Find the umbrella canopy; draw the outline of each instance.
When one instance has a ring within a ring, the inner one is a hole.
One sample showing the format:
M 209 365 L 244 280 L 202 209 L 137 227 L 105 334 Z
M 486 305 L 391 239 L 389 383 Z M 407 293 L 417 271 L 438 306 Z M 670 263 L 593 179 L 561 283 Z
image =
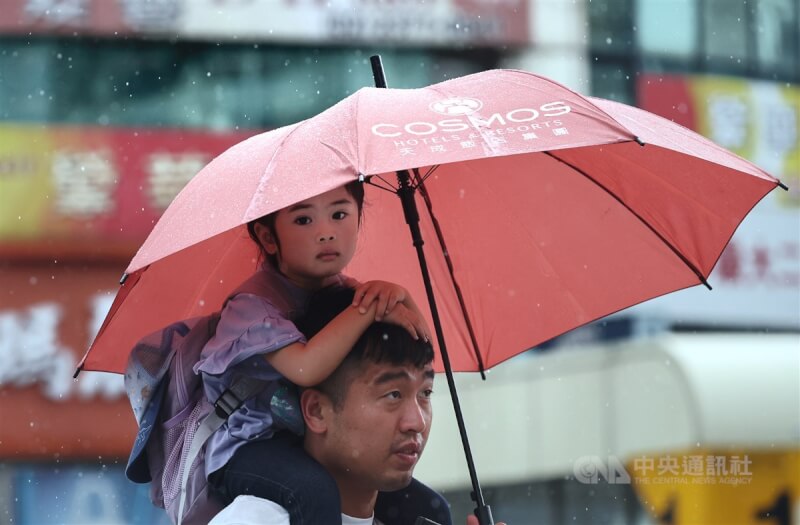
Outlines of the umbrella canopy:
M 312 119 L 252 137 L 225 152 L 200 171 L 171 204 L 132 261 L 125 280 L 98 335 L 78 368 L 122 372 L 134 341 L 170 322 L 218 310 L 227 294 L 257 269 L 257 253 L 244 228 L 246 222 L 362 177 L 369 183 L 359 247 L 348 272 L 361 281 L 376 278 L 400 283 L 421 299 L 425 290 L 399 200 L 392 191 L 395 170 L 419 168 L 412 179 L 420 188 L 416 195 L 425 252 L 454 371 L 479 371 L 576 327 L 648 299 L 704 282 L 740 222 L 758 201 L 780 182 L 757 167 L 690 131 L 664 119 L 629 106 L 580 95 L 548 79 L 521 71 L 493 70 L 411 90 L 364 88 Z

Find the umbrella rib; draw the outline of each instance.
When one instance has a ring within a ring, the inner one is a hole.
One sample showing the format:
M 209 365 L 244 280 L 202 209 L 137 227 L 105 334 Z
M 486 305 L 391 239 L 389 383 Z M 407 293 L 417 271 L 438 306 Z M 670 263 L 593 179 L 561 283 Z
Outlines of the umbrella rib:
M 442 250 L 447 266 L 449 275 L 458 299 L 460 308 L 464 319 L 478 364 L 481 377 L 485 381 L 485 368 L 473 327 L 467 311 L 466 306 L 461 289 L 454 275 L 454 267 L 445 243 L 443 234 L 440 226 L 432 209 L 432 204 L 424 184 L 424 179 L 421 178 L 418 167 L 413 169 L 416 181 L 416 186 L 424 201 L 436 233 L 437 239 Z M 426 178 L 437 166 L 426 173 Z
M 425 182 L 430 176 L 434 171 L 440 167 L 440 163 L 436 165 L 432 166 L 424 176 L 420 179 L 418 171 L 418 169 L 415 169 L 415 173 L 419 182 L 418 184 L 421 184 Z
M 379 175 L 374 175 L 366 179 L 365 183 L 382 190 L 387 191 L 394 194 L 397 194 L 397 192 L 393 186 L 387 181 Z M 379 184 L 372 182 L 372 178 L 377 178 L 387 185 L 385 187 Z
M 698 268 L 690 261 L 670 242 L 647 221 L 623 201 L 615 194 L 598 181 L 583 170 L 563 159 L 558 157 L 550 151 L 543 151 L 544 154 L 565 165 L 582 175 L 600 188 L 613 198 L 624 207 L 654 234 L 697 276 L 701 283 L 711 290 L 712 288 L 707 281 Z

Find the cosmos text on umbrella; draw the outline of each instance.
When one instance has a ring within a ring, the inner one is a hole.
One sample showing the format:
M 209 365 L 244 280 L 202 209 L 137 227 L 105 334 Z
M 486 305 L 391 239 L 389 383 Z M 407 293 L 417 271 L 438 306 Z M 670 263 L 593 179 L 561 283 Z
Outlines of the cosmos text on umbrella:
M 371 130 L 374 135 L 387 138 L 397 138 L 405 135 L 422 136 L 431 135 L 435 133 L 453 133 L 474 129 L 479 131 L 497 126 L 532 122 L 542 117 L 554 117 L 566 114 L 571 111 L 570 106 L 561 101 L 554 101 L 543 104 L 536 108 L 521 107 L 502 112 L 495 112 L 489 115 L 481 114 L 476 114 L 484 104 L 478 99 L 460 97 L 456 97 L 435 102 L 430 105 L 431 111 L 452 117 L 436 121 L 416 121 L 404 123 L 379 123 L 372 126 Z

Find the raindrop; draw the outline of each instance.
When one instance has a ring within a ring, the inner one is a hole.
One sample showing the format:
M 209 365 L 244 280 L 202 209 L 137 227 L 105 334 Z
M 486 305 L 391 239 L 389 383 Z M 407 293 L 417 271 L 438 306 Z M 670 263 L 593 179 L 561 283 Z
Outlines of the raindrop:
M 612 45 L 613 41 L 611 37 L 607 37 L 605 41 L 606 41 L 606 44 L 610 45 L 611 43 Z

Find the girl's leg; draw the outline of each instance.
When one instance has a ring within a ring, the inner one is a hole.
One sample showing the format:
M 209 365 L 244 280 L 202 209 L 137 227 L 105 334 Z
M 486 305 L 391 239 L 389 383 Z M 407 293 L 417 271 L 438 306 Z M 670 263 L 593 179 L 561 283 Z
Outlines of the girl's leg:
M 375 516 L 386 525 L 413 525 L 418 515 L 427 518 L 441 525 L 452 525 L 449 507 L 447 501 L 439 494 L 414 478 L 413 478 L 408 487 L 394 492 L 380 492 L 377 499 L 375 510 Z
M 319 463 L 306 454 L 299 439 L 288 432 L 277 434 L 273 439 L 250 442 L 238 449 L 226 466 L 210 476 L 209 481 L 227 505 L 240 495 L 251 495 L 277 502 L 288 511 L 292 525 L 341 524 L 340 498 L 335 481 Z

